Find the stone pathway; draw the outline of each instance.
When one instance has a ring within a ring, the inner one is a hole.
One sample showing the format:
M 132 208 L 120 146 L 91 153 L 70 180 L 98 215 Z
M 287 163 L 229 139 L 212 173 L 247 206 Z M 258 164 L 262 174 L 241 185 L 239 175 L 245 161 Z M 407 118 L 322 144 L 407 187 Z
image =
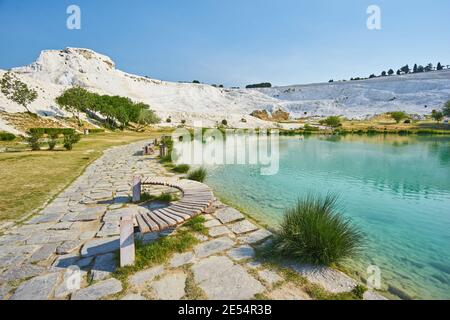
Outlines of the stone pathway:
M 114 253 L 119 247 L 119 217 L 133 209 L 126 206 L 130 203 L 131 183 L 133 176 L 158 177 L 171 175 L 154 159 L 142 156 L 139 152 L 144 144 L 140 142 L 107 150 L 104 155 L 87 168 L 85 173 L 43 210 L 24 224 L 5 230 L 0 239 L 0 299 L 62 299 L 85 300 L 110 299 L 138 300 L 149 299 L 179 299 L 200 298 L 221 300 L 234 299 L 251 299 L 261 297 L 273 299 L 306 300 L 311 298 L 297 286 L 287 281 L 277 271 L 267 269 L 255 259 L 255 247 L 269 240 L 272 234 L 246 219 L 240 212 L 217 201 L 205 216 L 209 236 L 197 235 L 200 242 L 191 252 L 176 254 L 165 264 L 141 271 L 129 277 L 126 292 L 122 282 L 111 277 L 118 265 Z M 293 265 L 293 269 L 310 281 L 321 285 L 331 292 L 351 291 L 358 283 L 342 273 L 327 268 L 323 269 Z M 161 235 L 147 234 L 141 238 L 146 242 L 154 241 Z M 377 293 L 371 292 L 365 295 L 369 299 L 383 299 Z M 158 193 L 158 187 L 151 190 Z

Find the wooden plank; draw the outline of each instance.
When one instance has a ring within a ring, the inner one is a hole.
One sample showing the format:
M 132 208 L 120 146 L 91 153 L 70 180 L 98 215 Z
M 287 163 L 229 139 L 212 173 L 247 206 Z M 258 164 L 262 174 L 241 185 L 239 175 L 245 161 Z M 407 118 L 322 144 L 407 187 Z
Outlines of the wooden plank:
M 193 210 L 189 210 L 185 208 L 181 208 L 172 206 L 169 208 L 173 211 L 188 215 L 190 216 L 188 217 L 191 217 L 195 215 L 195 212 Z
M 164 211 L 167 212 L 168 212 L 174 215 L 181 217 L 183 220 L 187 220 L 191 218 L 191 216 L 187 214 L 175 211 L 170 209 L 170 207 L 161 209 L 159 209 Z
M 203 212 L 203 209 L 197 208 L 189 208 L 177 207 L 173 207 L 174 210 L 185 210 L 184 213 L 189 214 L 191 217 L 197 215 L 202 212 Z
M 178 207 L 185 208 L 191 210 L 200 209 L 198 210 L 203 210 L 204 207 L 203 206 L 195 205 L 185 205 L 178 203 L 174 203 L 173 205 Z
M 164 213 L 159 211 L 160 210 L 155 210 L 151 212 L 162 220 L 168 224 L 168 226 L 174 226 L 178 224 L 178 222 L 169 216 Z
M 148 216 L 150 218 L 154 221 L 156 222 L 159 227 L 161 231 L 165 229 L 170 227 L 170 225 L 168 224 L 163 220 L 156 215 L 152 214 L 154 213 L 152 212 L 146 216 Z
M 142 214 L 142 217 L 147 224 L 150 228 L 150 230 L 154 232 L 156 231 L 160 231 L 160 228 L 158 224 L 152 219 L 150 217 L 147 213 L 143 213 L 145 214 Z
M 141 233 L 143 234 L 151 232 L 151 230 L 147 223 L 145 221 L 142 217 L 141 214 L 137 214 L 136 217 L 137 222 Z
M 175 214 L 163 209 L 159 209 L 157 210 L 163 213 L 167 216 L 168 216 L 173 219 L 177 221 L 177 223 L 181 223 L 185 221 L 185 218 Z

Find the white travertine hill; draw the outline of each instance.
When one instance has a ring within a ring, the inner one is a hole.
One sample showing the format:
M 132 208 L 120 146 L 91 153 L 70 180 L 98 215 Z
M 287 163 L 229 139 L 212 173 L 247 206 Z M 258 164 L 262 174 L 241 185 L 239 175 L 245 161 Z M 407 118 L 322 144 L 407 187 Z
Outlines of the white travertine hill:
M 53 50 L 43 51 L 35 62 L 28 66 L 13 69 L 20 79 L 38 91 L 39 98 L 28 108 L 42 115 L 66 114 L 55 104 L 55 98 L 68 87 L 78 85 L 101 94 L 125 96 L 148 104 L 164 119 L 171 115 L 175 124 L 183 118 L 190 125 L 196 120 L 202 120 L 204 126 L 214 126 L 225 118 L 232 127 L 264 127 L 274 125 L 249 116 L 252 111 L 258 109 L 272 110 L 282 108 L 290 112 L 293 117 L 316 116 L 342 115 L 351 118 L 361 118 L 390 111 L 403 110 L 410 113 L 429 114 L 433 108 L 440 108 L 444 102 L 450 99 L 450 70 L 400 76 L 392 76 L 360 81 L 353 81 L 278 87 L 267 89 L 223 89 L 201 84 L 167 82 L 129 74 L 116 69 L 113 61 L 108 57 L 88 49 L 68 48 L 64 50 Z M 0 111 L 13 112 L 24 112 L 24 108 L 8 100 L 0 92 Z M 0 70 L 0 78 L 5 71 Z M 248 122 L 241 122 L 244 117 Z
M 327 83 L 278 87 L 267 89 L 258 89 L 258 91 L 279 100 L 281 106 L 295 116 L 302 117 L 306 111 L 308 115 L 342 115 L 352 118 L 361 118 L 387 112 L 400 110 L 413 114 L 429 114 L 434 109 L 440 109 L 446 101 L 450 100 L 450 70 L 437 71 L 397 76 L 388 76 L 365 80 Z

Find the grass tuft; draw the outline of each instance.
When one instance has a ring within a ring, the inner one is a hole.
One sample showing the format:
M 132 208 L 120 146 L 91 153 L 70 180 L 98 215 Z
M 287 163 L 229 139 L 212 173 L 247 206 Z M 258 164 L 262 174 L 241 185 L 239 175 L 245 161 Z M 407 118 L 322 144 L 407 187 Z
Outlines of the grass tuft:
M 192 171 L 189 173 L 187 178 L 190 180 L 201 182 L 205 182 L 203 181 L 205 180 L 207 175 L 207 171 L 204 167 L 197 169 Z
M 324 198 L 316 195 L 308 195 L 304 200 L 299 200 L 296 206 L 287 210 L 279 229 L 276 233 L 273 245 L 273 252 L 283 257 L 296 260 L 302 262 L 328 266 L 339 263 L 346 259 L 354 257 L 361 249 L 363 237 L 359 230 L 352 225 L 350 220 L 343 217 L 337 210 L 337 196 L 332 194 L 327 194 Z
M 188 172 L 190 170 L 190 166 L 186 164 L 184 164 L 176 166 L 171 170 L 177 173 L 183 174 Z
M 208 228 L 205 227 L 204 224 L 206 220 L 203 216 L 198 216 L 196 217 L 195 217 L 185 223 L 184 226 L 195 232 L 200 233 L 204 235 L 208 235 Z

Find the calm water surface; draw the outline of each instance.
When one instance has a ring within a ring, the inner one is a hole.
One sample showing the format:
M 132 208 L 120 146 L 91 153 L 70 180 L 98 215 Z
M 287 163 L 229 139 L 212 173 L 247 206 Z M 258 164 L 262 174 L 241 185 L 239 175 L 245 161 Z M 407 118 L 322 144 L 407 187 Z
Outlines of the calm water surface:
M 378 135 L 380 136 L 313 137 L 307 138 L 303 141 L 297 138 L 280 138 L 280 169 L 278 174 L 273 176 L 261 176 L 259 166 L 232 165 L 209 167 L 208 183 L 215 189 L 217 195 L 266 223 L 275 224 L 279 222 L 285 208 L 295 203 L 297 199 L 311 192 L 325 193 L 329 191 L 339 193 L 344 214 L 352 219 L 366 234 L 366 247 L 363 254 L 349 265 L 354 271 L 364 275 L 369 265 L 378 265 L 381 269 L 384 288 L 391 286 L 401 290 L 412 297 L 423 299 L 427 298 L 450 299 L 450 137 L 422 137 L 418 136 L 408 137 Z

